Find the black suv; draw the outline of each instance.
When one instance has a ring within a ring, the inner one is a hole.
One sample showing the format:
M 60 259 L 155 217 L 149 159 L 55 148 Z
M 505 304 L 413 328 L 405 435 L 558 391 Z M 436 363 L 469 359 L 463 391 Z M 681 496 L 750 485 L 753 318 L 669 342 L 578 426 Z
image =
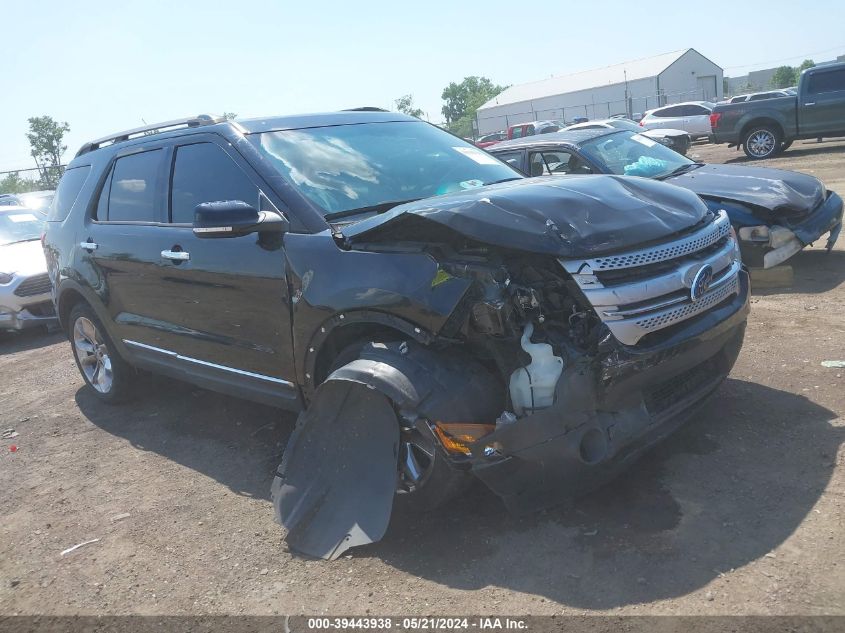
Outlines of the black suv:
M 547 506 L 604 481 L 672 429 L 727 376 L 741 348 L 748 310 L 749 285 L 725 211 L 712 212 L 694 193 L 665 183 L 612 176 L 527 179 L 489 154 L 426 122 L 379 110 L 233 121 L 204 116 L 111 135 L 83 146 L 60 181 L 44 240 L 56 307 L 84 380 L 98 398 L 111 404 L 130 396 L 141 368 L 221 391 L 302 411 L 273 485 L 274 506 L 293 549 L 332 559 L 349 547 L 380 539 L 395 503 L 426 507 L 442 502 L 476 475 L 516 512 Z

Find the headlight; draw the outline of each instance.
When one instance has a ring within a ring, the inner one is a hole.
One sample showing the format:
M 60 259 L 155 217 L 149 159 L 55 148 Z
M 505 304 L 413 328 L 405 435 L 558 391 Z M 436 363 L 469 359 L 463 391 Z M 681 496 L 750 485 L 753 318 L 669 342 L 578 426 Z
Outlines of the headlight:
M 6 285 L 10 283 L 14 278 L 14 274 L 10 273 L 4 273 L 0 272 L 0 285 Z

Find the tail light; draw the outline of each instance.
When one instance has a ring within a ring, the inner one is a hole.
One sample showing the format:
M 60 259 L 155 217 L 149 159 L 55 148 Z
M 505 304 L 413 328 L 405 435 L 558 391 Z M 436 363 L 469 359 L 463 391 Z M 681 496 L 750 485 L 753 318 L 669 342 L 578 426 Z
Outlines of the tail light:
M 711 128 L 716 128 L 720 119 L 722 115 L 722 113 L 714 112 L 710 114 L 710 122 Z
M 639 126 L 644 127 L 644 119 L 641 119 L 639 122 Z
M 42 232 L 41 237 L 40 235 L 40 240 L 42 247 L 43 248 L 45 244 L 46 232 Z

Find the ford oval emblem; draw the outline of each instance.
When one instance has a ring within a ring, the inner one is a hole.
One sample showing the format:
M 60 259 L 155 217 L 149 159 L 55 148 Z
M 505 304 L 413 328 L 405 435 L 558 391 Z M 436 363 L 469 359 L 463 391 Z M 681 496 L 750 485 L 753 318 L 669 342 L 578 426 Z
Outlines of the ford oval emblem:
M 690 286 L 690 299 L 694 302 L 701 298 L 709 290 L 713 277 L 713 268 L 709 264 L 701 267 L 695 275 Z

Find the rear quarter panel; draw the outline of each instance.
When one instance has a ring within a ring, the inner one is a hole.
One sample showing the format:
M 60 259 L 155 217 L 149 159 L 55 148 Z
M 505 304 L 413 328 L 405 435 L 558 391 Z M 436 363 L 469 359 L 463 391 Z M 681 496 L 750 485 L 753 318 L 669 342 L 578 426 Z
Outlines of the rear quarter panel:
M 742 141 L 743 132 L 751 126 L 767 120 L 776 122 L 780 127 L 785 138 L 794 137 L 797 133 L 796 117 L 797 107 L 797 98 L 793 96 L 789 96 L 757 101 L 749 101 L 731 104 L 718 104 L 712 113 L 721 114 L 718 125 L 713 130 L 716 143 L 737 143 Z

